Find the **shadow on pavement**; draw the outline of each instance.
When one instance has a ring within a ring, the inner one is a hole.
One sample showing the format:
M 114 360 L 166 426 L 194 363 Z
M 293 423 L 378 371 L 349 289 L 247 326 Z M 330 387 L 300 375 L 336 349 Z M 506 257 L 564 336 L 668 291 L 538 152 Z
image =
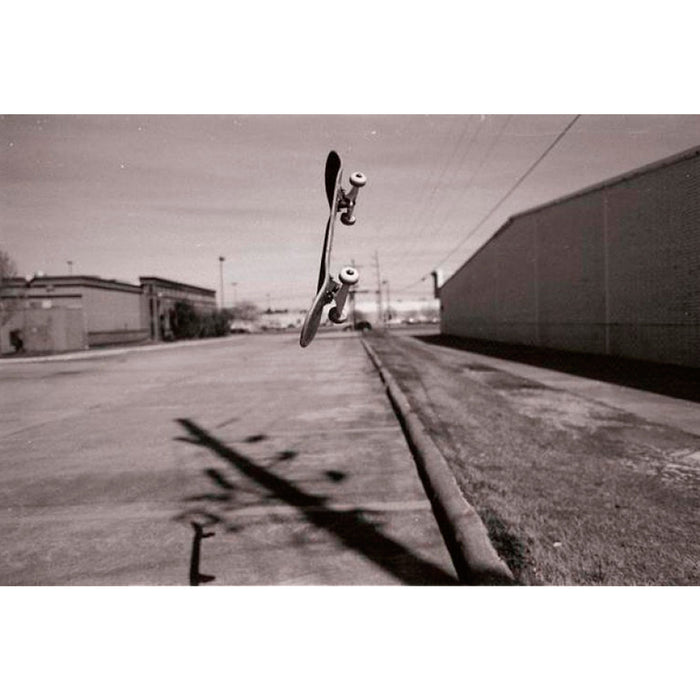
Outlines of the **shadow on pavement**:
M 191 586 L 197 586 L 203 583 L 214 581 L 216 577 L 200 573 L 201 540 L 206 538 L 214 536 L 213 532 L 205 533 L 203 526 L 196 522 L 191 522 L 194 532 L 194 536 L 190 564 L 190 573 L 189 580 Z
M 375 563 L 403 583 L 411 585 L 459 585 L 456 577 L 435 564 L 423 559 L 398 542 L 381 533 L 376 525 L 366 521 L 363 510 L 337 511 L 326 505 L 328 498 L 301 489 L 290 480 L 281 477 L 218 440 L 208 432 L 189 419 L 178 419 L 178 423 L 190 434 L 178 439 L 210 449 L 237 471 L 250 479 L 258 486 L 263 487 L 266 498 L 294 506 L 309 523 L 332 534 L 345 546 L 359 553 Z M 195 530 L 192 561 L 197 563 L 191 567 L 190 580 L 201 581 L 198 568 L 200 539 L 211 535 L 203 533 L 203 527 L 226 523 L 220 514 L 214 514 L 207 508 L 189 510 L 176 519 L 189 522 Z M 207 470 L 209 478 L 224 492 L 193 497 L 190 501 L 216 501 L 229 500 L 240 487 L 233 484 L 222 474 L 213 470 Z M 340 481 L 344 477 L 341 472 L 332 471 L 324 473 L 331 481 Z M 278 461 L 292 458 L 295 453 L 286 452 L 278 454 Z M 229 526 L 225 529 L 230 532 L 239 528 Z
M 435 334 L 413 336 L 416 340 L 433 345 L 452 348 L 558 371 L 592 379 L 695 402 L 700 402 L 700 369 L 615 357 L 562 351 L 469 338 Z

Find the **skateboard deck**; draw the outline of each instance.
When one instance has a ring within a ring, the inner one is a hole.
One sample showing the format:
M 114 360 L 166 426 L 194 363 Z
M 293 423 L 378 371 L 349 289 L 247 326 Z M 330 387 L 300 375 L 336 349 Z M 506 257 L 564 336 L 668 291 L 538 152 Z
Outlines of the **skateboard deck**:
M 325 188 L 329 206 L 329 215 L 325 230 L 316 294 L 303 322 L 300 338 L 300 345 L 305 348 L 314 338 L 322 319 L 324 308 L 335 301 L 335 306 L 329 310 L 329 319 L 335 323 L 345 322 L 343 311 L 350 287 L 358 282 L 359 276 L 353 267 L 344 267 L 340 272 L 338 282 L 330 274 L 331 256 L 336 215 L 342 210 L 341 221 L 346 225 L 352 225 L 355 220 L 353 215 L 358 189 L 365 185 L 366 179 L 361 173 L 353 173 L 350 179 L 352 188 L 347 194 L 341 186 L 342 172 L 341 159 L 335 151 L 331 151 L 327 157 L 325 169 Z

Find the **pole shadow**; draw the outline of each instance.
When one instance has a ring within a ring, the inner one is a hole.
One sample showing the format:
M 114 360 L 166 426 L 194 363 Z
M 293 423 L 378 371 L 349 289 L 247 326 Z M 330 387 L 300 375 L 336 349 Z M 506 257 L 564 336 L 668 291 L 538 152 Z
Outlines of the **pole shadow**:
M 176 420 L 190 434 L 183 440 L 210 449 L 234 469 L 264 489 L 267 497 L 295 507 L 307 522 L 331 534 L 344 546 L 357 552 L 381 567 L 399 581 L 409 585 L 434 586 L 460 585 L 457 578 L 446 570 L 424 559 L 397 541 L 383 534 L 376 525 L 367 521 L 362 510 L 340 511 L 334 510 L 327 505 L 327 498 L 302 489 L 291 481 L 280 476 L 250 459 L 243 454 L 219 441 L 211 434 L 189 419 Z M 209 524 L 221 523 L 221 518 L 211 518 Z M 217 477 L 217 483 L 221 484 L 222 479 Z
M 423 343 L 471 352 L 575 375 L 694 402 L 700 402 L 700 369 L 610 356 L 565 351 L 447 335 L 436 334 L 411 336 Z
M 211 532 L 205 533 L 202 525 L 196 522 L 191 522 L 194 532 L 194 536 L 191 555 L 189 579 L 190 586 L 198 586 L 202 583 L 207 583 L 216 580 L 214 576 L 203 574 L 200 571 L 201 545 L 202 539 L 212 537 L 215 533 Z

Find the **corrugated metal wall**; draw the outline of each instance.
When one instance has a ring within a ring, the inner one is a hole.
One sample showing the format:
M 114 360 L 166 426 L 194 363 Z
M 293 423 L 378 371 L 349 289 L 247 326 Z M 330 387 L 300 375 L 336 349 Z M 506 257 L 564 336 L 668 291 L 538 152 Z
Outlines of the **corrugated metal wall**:
M 700 148 L 511 219 L 484 247 L 477 252 L 441 289 L 442 333 L 577 351 L 605 354 L 700 367 Z

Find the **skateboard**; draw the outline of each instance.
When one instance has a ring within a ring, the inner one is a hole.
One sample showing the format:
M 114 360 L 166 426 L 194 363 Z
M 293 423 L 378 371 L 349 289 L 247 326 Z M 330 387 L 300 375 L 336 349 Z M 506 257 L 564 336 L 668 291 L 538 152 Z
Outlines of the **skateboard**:
M 355 224 L 354 210 L 359 189 L 366 184 L 367 178 L 360 172 L 353 173 L 349 179 L 351 187 L 347 193 L 341 185 L 342 173 L 341 159 L 335 151 L 331 151 L 327 157 L 325 169 L 325 188 L 329 206 L 329 217 L 326 225 L 316 295 L 302 325 L 300 343 L 303 348 L 309 345 L 315 336 L 322 319 L 324 309 L 328 304 L 335 303 L 328 313 L 329 320 L 337 324 L 345 322 L 348 318 L 344 311 L 349 290 L 359 281 L 359 273 L 352 267 L 346 266 L 341 269 L 336 281 L 330 273 L 331 255 L 335 221 L 338 214 L 342 223 L 349 226 Z

